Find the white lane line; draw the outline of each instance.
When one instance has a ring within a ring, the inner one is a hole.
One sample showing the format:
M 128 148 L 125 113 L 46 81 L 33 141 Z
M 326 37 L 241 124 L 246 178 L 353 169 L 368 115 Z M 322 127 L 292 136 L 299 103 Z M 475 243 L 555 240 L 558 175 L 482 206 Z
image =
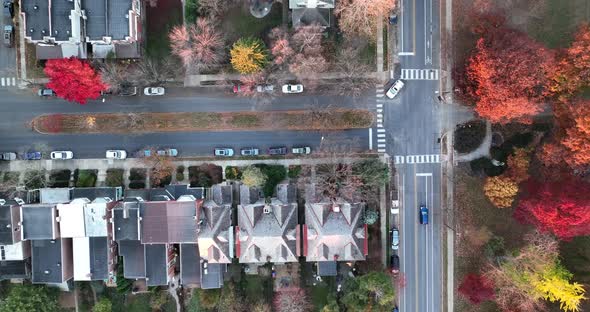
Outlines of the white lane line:
M 384 137 L 387 135 L 383 133 L 379 133 L 381 134 L 377 134 L 377 137 Z
M 383 110 L 381 109 L 377 109 L 378 114 L 379 113 L 382 113 Z
M 413 56 L 414 54 L 414 52 L 399 52 L 398 55 L 401 56 Z M 403 33 L 402 31 L 402 35 L 403 37 Z
M 12 79 L 12 85 L 15 86 L 16 86 L 16 79 L 14 76 Z
M 383 119 L 377 119 L 378 124 L 379 123 L 383 123 Z
M 386 144 L 378 144 L 378 148 L 385 148 L 386 146 Z
M 372 130 L 373 132 L 372 128 L 369 128 L 369 150 L 372 150 L 373 148 L 373 143 L 372 141 L 373 139 Z
M 1 85 L 1 86 L 5 86 L 5 79 L 3 76 L 1 79 L 0 77 Z
M 377 129 L 377 132 L 380 133 L 386 132 L 386 130 L 384 129 Z
M 426 177 L 428 176 L 432 176 L 432 173 L 417 173 L 416 176 L 422 176 Z
M 384 153 L 387 151 L 384 149 L 378 149 L 378 153 Z
M 378 103 L 380 104 L 376 104 L 377 109 L 378 108 L 382 108 L 383 106 L 383 104 L 382 104 Z
M 377 126 L 377 127 L 382 128 L 383 128 L 383 124 L 382 123 L 378 123 Z

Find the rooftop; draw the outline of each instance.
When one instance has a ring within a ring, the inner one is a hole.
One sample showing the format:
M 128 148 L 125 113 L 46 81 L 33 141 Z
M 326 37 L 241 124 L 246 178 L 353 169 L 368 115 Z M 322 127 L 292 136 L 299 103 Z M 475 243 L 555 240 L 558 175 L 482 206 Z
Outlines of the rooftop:
M 118 242 L 122 240 L 140 240 L 139 227 L 139 202 L 120 202 L 113 210 L 114 234 L 114 239 Z
M 71 12 L 74 8 L 74 1 L 62 0 L 53 0 L 50 7 L 51 11 L 51 37 L 53 37 L 58 41 L 68 41 L 71 35 L 72 31 L 72 23 L 70 18 Z
M 11 205 L 0 205 L 0 245 L 11 244 L 20 241 L 20 232 L 18 224 L 20 221 L 20 210 L 19 206 Z
M 69 278 L 64 278 L 64 274 L 63 270 L 68 270 L 66 264 L 62 263 L 62 252 L 67 254 L 64 255 L 66 259 L 71 259 L 72 240 L 68 238 L 64 239 L 50 240 L 36 240 L 32 241 L 32 283 L 53 283 L 55 284 L 67 281 Z
M 145 268 L 146 282 L 148 286 L 160 286 L 169 284 L 168 283 L 167 252 L 166 245 L 162 244 L 149 244 L 145 246 Z
M 5 261 L 3 260 L 10 261 L 23 260 L 31 256 L 31 248 L 30 241 L 21 241 L 16 243 L 8 245 L 0 245 L 0 260 Z
M 198 210 L 198 240 L 200 255 L 201 258 L 212 263 L 231 263 L 232 251 L 230 245 L 233 240 L 233 234 L 231 231 L 231 213 L 232 209 L 231 202 L 223 204 L 219 204 L 215 201 L 210 199 L 205 201 L 201 209 Z M 217 189 L 220 202 L 223 202 L 222 198 L 229 198 L 221 193 L 229 192 L 231 198 L 231 187 L 215 188 L 213 189 Z
M 334 8 L 335 6 L 335 0 L 289 0 L 289 9 L 306 8 Z
M 122 197 L 122 187 L 95 187 L 79 188 L 77 187 L 72 190 L 72 198 L 88 198 L 91 202 L 98 198 L 108 198 L 113 201 L 119 201 Z
M 43 203 L 49 204 L 66 203 L 70 201 L 71 197 L 71 188 L 41 188 L 40 191 L 40 202 Z
M 32 240 L 37 239 L 54 239 L 59 237 L 59 228 L 56 220 L 57 212 L 56 205 L 50 204 L 38 204 L 34 205 L 25 205 L 21 206 L 22 216 L 23 238 Z
M 203 201 L 169 201 L 165 202 L 141 202 L 142 232 L 141 239 L 142 243 L 188 243 L 197 241 L 197 219 L 196 221 L 197 210 Z
M 25 278 L 29 278 L 30 272 L 30 264 L 28 260 L 22 260 L 20 261 L 0 261 L 0 281 L 8 279 Z
M 201 266 L 199 254 L 198 245 L 196 244 L 180 244 L 180 280 L 183 285 L 190 285 L 199 286 L 201 278 Z
M 217 289 L 222 287 L 223 283 L 223 274 L 226 270 L 227 267 L 226 264 L 210 263 L 205 263 L 201 269 L 201 288 L 206 289 Z
M 119 254 L 123 257 L 124 277 L 132 279 L 139 278 L 146 278 L 145 261 L 145 248 L 143 244 L 141 244 L 139 240 L 123 240 L 118 243 Z
M 21 11 L 25 13 L 26 25 L 26 34 L 33 40 L 42 40 L 44 36 L 49 36 L 49 1 L 45 0 L 21 0 Z

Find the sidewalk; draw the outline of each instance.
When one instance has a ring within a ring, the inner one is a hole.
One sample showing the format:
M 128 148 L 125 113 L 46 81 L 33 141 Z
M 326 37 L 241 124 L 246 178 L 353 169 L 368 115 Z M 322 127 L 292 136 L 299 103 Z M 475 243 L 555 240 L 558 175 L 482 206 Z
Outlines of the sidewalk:
M 229 85 L 228 81 L 236 81 L 240 80 L 241 76 L 240 74 L 214 74 L 208 75 L 205 74 L 201 75 L 186 75 L 184 81 L 184 87 L 214 87 L 224 85 Z M 316 74 L 319 80 L 327 80 L 347 78 L 347 74 L 332 72 Z M 358 77 L 375 78 L 379 79 L 383 76 L 383 72 L 374 72 Z M 287 80 L 296 80 L 296 76 L 289 74 L 283 75 L 280 78 Z M 279 77 L 279 75 L 270 75 L 270 77 Z

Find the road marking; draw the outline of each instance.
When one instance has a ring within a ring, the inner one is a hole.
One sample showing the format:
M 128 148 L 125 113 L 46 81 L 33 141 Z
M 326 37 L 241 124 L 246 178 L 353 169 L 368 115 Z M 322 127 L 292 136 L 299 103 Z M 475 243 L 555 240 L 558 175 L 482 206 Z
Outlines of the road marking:
M 420 176 L 432 176 L 432 173 L 418 173 L 415 175 Z
M 380 128 L 383 128 L 383 124 L 382 123 L 378 123 L 378 125 L 376 125 Z
M 12 79 L 12 85 L 15 86 L 16 86 L 16 79 L 14 76 Z
M 431 154 L 433 155 L 409 155 L 405 156 L 406 158 L 406 163 L 410 164 L 412 163 L 416 163 L 420 164 L 425 163 L 440 163 L 440 155 L 436 154 Z
M 383 106 L 383 104 L 379 103 L 375 105 L 379 108 L 382 108 Z
M 401 79 L 406 80 L 438 80 L 439 78 L 439 71 L 436 69 L 402 69 L 401 72 Z
M 5 78 L 3 77 L 1 78 L 0 79 L 2 87 L 3 86 L 5 86 Z
M 372 139 L 373 141 L 373 134 L 372 136 L 373 129 L 371 128 L 369 128 L 369 150 L 372 150 L 373 148 L 373 144 Z
M 386 132 L 386 130 L 384 129 L 377 129 L 378 134 L 379 133 Z
M 403 156 L 394 156 L 394 164 L 404 164 L 405 160 L 405 157 Z
M 398 55 L 401 56 L 412 56 L 416 54 L 413 52 L 399 52 Z
M 0 77 L 0 86 L 5 87 L 16 86 L 16 78 L 14 77 Z
M 381 109 L 377 109 L 377 112 L 381 114 L 383 110 Z
M 384 149 L 378 149 L 378 153 L 384 153 L 387 151 Z
M 383 121 L 383 119 L 377 119 L 377 121 L 378 123 L 382 123 Z
M 383 137 L 387 136 L 383 133 L 379 133 L 381 134 L 377 134 L 377 137 Z

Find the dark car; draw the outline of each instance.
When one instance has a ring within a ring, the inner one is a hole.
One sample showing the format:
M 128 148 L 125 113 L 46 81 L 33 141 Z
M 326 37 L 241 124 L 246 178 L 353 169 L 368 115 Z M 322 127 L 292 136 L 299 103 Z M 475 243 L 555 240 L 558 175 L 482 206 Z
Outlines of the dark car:
M 51 89 L 47 88 L 43 88 L 38 91 L 38 95 L 42 97 L 47 96 L 55 96 L 55 92 Z
M 268 154 L 271 155 L 283 155 L 287 154 L 287 147 L 283 147 L 285 146 L 281 147 L 270 147 L 268 150 Z
M 399 272 L 400 264 L 400 260 L 398 255 L 393 254 L 392 256 L 391 254 L 390 260 L 391 272 L 393 273 L 397 273 Z
M 5 0 L 7 1 L 4 1 L 3 8 L 4 16 L 10 16 L 10 18 L 13 18 L 14 16 L 14 5 L 13 1 L 9 0 Z
M 13 37 L 14 30 L 13 26 L 9 25 L 6 25 L 5 27 L 4 25 L 3 40 L 4 45 L 8 47 L 12 47 L 13 46 L 14 36 Z
M 135 86 L 127 86 L 120 88 L 120 89 L 118 93 L 119 96 L 133 96 L 137 95 L 137 87 Z
M 41 152 L 37 152 L 33 151 L 34 152 L 27 152 L 23 154 L 23 159 L 26 160 L 39 160 L 42 158 L 42 154 Z
M 428 218 L 429 220 L 428 213 L 428 209 L 425 205 L 421 205 L 419 209 L 419 220 L 420 224 L 428 224 Z

